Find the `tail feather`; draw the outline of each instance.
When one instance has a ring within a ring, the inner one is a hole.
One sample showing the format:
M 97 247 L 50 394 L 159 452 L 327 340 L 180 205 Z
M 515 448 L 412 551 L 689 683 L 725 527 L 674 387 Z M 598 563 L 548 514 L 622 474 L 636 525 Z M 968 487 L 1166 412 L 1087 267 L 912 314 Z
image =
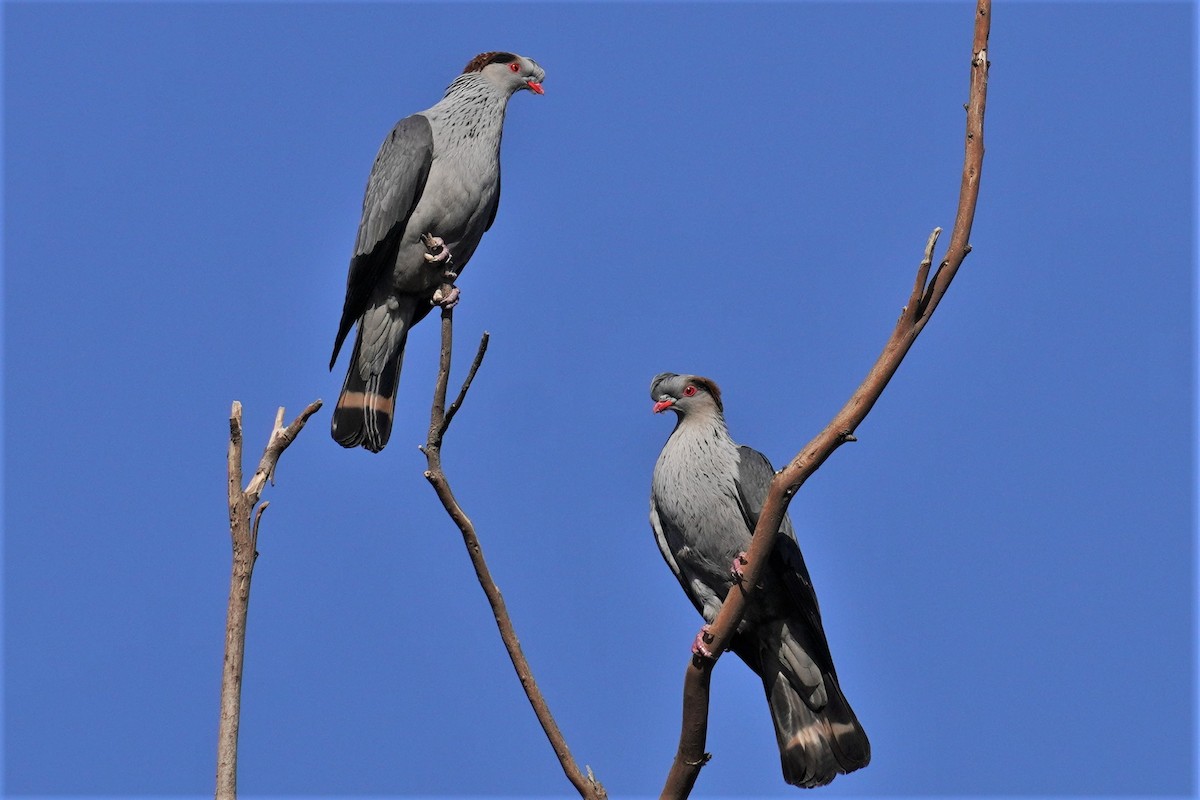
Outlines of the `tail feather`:
M 770 707 L 780 753 L 783 776 L 789 784 L 809 788 L 828 784 L 839 774 L 845 774 L 866 766 L 870 759 L 870 746 L 868 738 L 843 694 L 833 671 L 822 671 L 821 680 L 824 689 L 820 704 L 805 701 L 804 697 L 814 697 L 809 687 L 795 687 L 787 676 L 788 668 L 770 652 L 762 652 L 762 678 Z
M 332 416 L 331 431 L 333 439 L 346 448 L 361 446 L 372 452 L 380 452 L 387 443 L 392 429 L 396 395 L 403 358 L 406 335 L 402 337 L 395 354 L 387 359 L 381 372 L 371 374 L 364 380 L 359 363 L 361 332 L 356 338 L 354 350 L 344 384 Z
M 834 675 L 827 675 L 826 680 L 832 689 L 829 694 L 829 702 L 822 712 L 831 734 L 830 741 L 837 761 L 846 773 L 868 766 L 871 757 L 870 743 L 854 712 L 845 698 Z

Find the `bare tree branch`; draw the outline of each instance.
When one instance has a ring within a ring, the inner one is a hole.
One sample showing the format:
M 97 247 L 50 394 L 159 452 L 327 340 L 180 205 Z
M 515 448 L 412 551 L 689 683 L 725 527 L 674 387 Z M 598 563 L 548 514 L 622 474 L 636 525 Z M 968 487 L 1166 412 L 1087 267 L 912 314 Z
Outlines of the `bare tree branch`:
M 977 0 L 971 67 L 964 162 L 959 202 L 946 256 L 927 283 L 934 246 L 941 231 L 937 228 L 929 238 L 910 298 L 882 352 L 865 379 L 834 419 L 774 477 L 748 549 L 739 591 L 730 591 L 711 628 L 710 650 L 719 657 L 739 623 L 769 554 L 791 498 L 813 472 L 843 443 L 854 440 L 853 432 L 868 414 L 940 302 L 956 272 L 970 250 L 968 242 L 976 208 L 984 150 L 983 127 L 988 71 L 987 49 L 991 12 L 991 0 Z M 697 656 L 692 659 L 685 674 L 683 719 L 679 747 L 661 795 L 665 798 L 687 797 L 709 756 L 705 753 L 710 677 L 717 658 L 707 659 Z
M 278 408 L 274 427 L 259 464 L 245 490 L 241 489 L 243 440 L 242 425 L 242 407 L 239 401 L 233 401 L 230 419 L 230 441 L 228 451 L 228 502 L 233 555 L 227 617 L 218 739 L 215 799 L 234 800 L 237 790 L 237 749 L 240 714 L 240 702 L 250 584 L 255 560 L 259 524 L 268 503 L 258 504 L 265 482 L 272 477 L 279 458 L 322 403 L 318 400 L 312 403 L 287 427 L 283 427 L 284 409 Z
M 485 331 L 472 364 L 456 398 L 450 405 L 446 411 L 439 431 L 438 442 L 440 443 L 442 437 L 459 409 L 462 405 L 478 370 L 486 353 L 490 335 Z
M 455 414 L 462 404 L 487 349 L 488 334 L 484 333 L 470 370 L 455 400 L 447 410 L 445 404 L 451 364 L 453 332 L 452 309 L 443 309 L 441 319 L 441 342 L 440 363 L 426 444 L 421 449 L 427 459 L 427 469 L 424 474 L 433 487 L 451 519 L 460 530 L 478 580 L 490 605 L 503 642 L 533 710 L 559 761 L 566 776 L 583 798 L 602 800 L 608 796 L 589 768 L 585 776 L 572 757 L 565 738 L 554 719 L 524 655 L 501 593 L 491 575 L 473 524 L 454 496 L 442 467 L 440 452 L 443 439 Z

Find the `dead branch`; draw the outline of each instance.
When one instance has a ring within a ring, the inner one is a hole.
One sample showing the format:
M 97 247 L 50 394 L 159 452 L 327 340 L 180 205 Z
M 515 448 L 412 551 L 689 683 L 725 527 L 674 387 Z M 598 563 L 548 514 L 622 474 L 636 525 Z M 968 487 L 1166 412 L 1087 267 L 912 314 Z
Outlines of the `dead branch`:
M 233 555 L 227 617 L 219 725 L 215 798 L 219 800 L 236 799 L 237 757 L 241 691 L 250 584 L 257 552 L 256 547 L 260 522 L 268 503 L 258 504 L 266 482 L 272 480 L 277 463 L 284 450 L 293 442 L 308 420 L 323 405 L 319 399 L 312 403 L 287 427 L 283 426 L 284 408 L 278 409 L 273 429 L 257 468 L 244 490 L 242 486 L 242 408 L 240 402 L 233 401 L 230 419 L 230 439 L 228 451 L 228 503 Z
M 977 202 L 984 150 L 983 127 L 989 62 L 987 56 L 991 11 L 991 0 L 977 0 L 971 65 L 964 162 L 959 202 L 947 252 L 930 280 L 928 276 L 940 227 L 929 236 L 910 298 L 882 352 L 865 379 L 833 420 L 774 477 L 755 529 L 739 591 L 730 591 L 711 629 L 710 650 L 719 658 L 741 619 L 793 495 L 842 443 L 854 440 L 853 432 L 868 414 L 940 302 L 956 272 L 970 250 L 969 238 Z M 683 719 L 679 747 L 662 792 L 663 798 L 687 798 L 708 756 L 705 752 L 710 676 L 717 659 L 694 658 L 690 661 L 685 675 Z
M 454 496 L 442 467 L 440 450 L 444 436 L 455 414 L 462 404 L 485 354 L 489 337 L 484 333 L 468 374 L 456 398 L 448 409 L 445 404 L 451 363 L 453 331 L 453 309 L 443 309 L 441 317 L 441 341 L 440 362 L 427 441 L 421 449 L 427 459 L 427 469 L 424 474 L 434 488 L 446 511 L 461 533 L 478 580 L 490 605 L 503 642 L 533 710 L 559 761 L 566 776 L 582 797 L 591 800 L 603 800 L 608 796 L 602 785 L 593 776 L 590 769 L 584 774 L 572 757 L 565 739 L 553 717 L 524 655 L 501 593 L 491 575 L 473 524 Z

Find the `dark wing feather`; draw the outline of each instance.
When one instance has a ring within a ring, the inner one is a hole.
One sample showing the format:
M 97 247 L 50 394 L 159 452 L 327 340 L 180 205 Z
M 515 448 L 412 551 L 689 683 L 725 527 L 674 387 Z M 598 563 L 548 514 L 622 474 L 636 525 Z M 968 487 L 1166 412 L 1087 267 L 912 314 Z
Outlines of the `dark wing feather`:
M 378 283 L 393 265 L 396 252 L 408 221 L 424 190 L 433 156 L 433 141 L 430 123 L 426 117 L 418 114 L 404 118 L 396 124 L 379 149 L 369 177 L 363 203 L 363 210 L 347 281 L 346 298 L 330 365 L 331 369 L 350 330 L 365 310 Z
M 823 669 L 833 672 L 833 664 L 820 616 L 818 601 L 789 517 L 785 515 L 766 566 L 780 581 L 786 590 L 792 613 L 808 624 L 814 634 L 813 643 L 819 652 L 810 654 Z M 752 448 L 739 445 L 739 473 L 736 483 L 743 514 L 751 531 L 755 528 L 775 472 L 766 456 Z

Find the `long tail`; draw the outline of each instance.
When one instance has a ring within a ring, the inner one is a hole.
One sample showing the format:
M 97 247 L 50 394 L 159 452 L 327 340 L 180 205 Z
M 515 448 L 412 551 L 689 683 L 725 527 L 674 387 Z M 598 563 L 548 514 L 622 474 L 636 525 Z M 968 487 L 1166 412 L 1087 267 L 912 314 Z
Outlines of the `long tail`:
M 826 701 L 824 706 L 814 710 L 805 702 L 780 669 L 764 669 L 763 679 L 778 742 L 784 779 L 790 784 L 807 788 L 828 784 L 839 774 L 849 773 L 867 765 L 870 759 L 870 746 L 866 735 L 838 685 L 836 675 L 827 672 L 821 675 Z
M 369 373 L 369 377 L 363 379 L 359 361 L 362 342 L 362 332 L 360 327 L 345 381 L 332 416 L 331 431 L 333 439 L 346 448 L 361 446 L 372 452 L 380 452 L 387 443 L 392 429 L 396 395 L 403 359 L 407 330 L 402 335 L 394 353 L 387 358 L 381 371 Z

